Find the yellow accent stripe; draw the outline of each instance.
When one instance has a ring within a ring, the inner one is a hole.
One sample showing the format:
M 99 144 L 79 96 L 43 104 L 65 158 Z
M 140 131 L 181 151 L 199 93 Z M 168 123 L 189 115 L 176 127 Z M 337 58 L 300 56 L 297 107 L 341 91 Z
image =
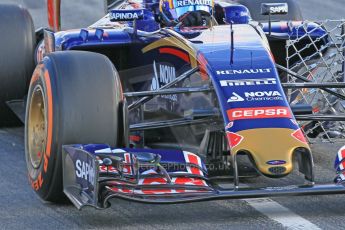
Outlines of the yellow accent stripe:
M 170 9 L 173 9 L 174 8 L 173 1 L 174 0 L 167 0 L 169 1 L 169 5 Z
M 154 49 L 165 46 L 170 46 L 179 48 L 186 51 L 189 55 L 191 63 L 192 68 L 196 67 L 197 66 L 197 62 L 196 51 L 186 44 L 177 38 L 172 36 L 173 37 L 169 37 L 163 38 L 152 43 L 142 49 L 142 52 L 145 53 Z

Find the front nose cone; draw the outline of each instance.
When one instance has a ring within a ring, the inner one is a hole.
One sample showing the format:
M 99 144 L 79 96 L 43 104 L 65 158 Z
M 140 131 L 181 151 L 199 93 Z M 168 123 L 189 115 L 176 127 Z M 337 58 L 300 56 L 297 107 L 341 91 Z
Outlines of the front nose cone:
M 241 131 L 236 133 L 243 137 L 242 141 L 238 145 L 231 149 L 232 153 L 235 154 L 240 151 L 244 151 L 250 153 L 258 170 L 263 174 L 269 177 L 282 177 L 288 175 L 293 169 L 292 154 L 296 148 L 305 148 L 310 149 L 307 143 L 301 141 L 293 135 L 296 131 L 291 129 L 281 128 L 263 128 L 261 129 L 256 129 Z

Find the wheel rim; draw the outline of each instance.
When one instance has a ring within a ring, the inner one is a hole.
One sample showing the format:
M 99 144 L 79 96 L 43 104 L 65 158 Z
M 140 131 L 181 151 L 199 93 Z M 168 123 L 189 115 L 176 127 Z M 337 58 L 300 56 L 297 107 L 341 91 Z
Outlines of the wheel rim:
M 29 157 L 32 167 L 36 169 L 40 167 L 45 151 L 47 133 L 46 130 L 47 125 L 46 116 L 46 110 L 45 101 L 43 95 L 43 91 L 41 86 L 37 85 L 34 89 L 32 95 L 29 106 L 28 129 L 28 147 Z

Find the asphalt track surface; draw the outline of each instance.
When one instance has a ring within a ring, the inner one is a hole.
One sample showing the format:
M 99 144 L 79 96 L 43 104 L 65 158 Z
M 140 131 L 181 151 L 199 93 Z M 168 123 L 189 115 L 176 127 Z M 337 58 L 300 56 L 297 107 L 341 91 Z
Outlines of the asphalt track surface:
M 0 129 L 0 229 L 112 229 L 116 228 L 131 229 L 344 229 L 345 209 L 345 195 L 329 196 L 283 197 L 268 199 L 240 200 L 214 201 L 209 202 L 179 205 L 147 205 L 118 200 L 114 201 L 111 208 L 103 211 L 97 211 L 90 208 L 79 211 L 71 205 L 59 205 L 42 202 L 31 189 L 27 180 L 24 156 L 23 137 L 23 127 Z M 66 0 L 63 5 L 63 28 L 84 27 L 90 24 L 99 18 L 103 11 L 102 4 L 103 0 Z M 305 18 L 311 19 L 340 18 L 345 18 L 345 0 L 299 0 Z M 334 175 L 332 167 L 336 147 L 331 145 L 313 146 L 316 166 L 316 175 L 319 182 L 325 182 L 331 180 Z M 46 26 L 45 0 L 0 0 L 0 3 L 19 3 L 28 8 L 33 16 L 36 27 Z M 302 183 L 297 175 L 292 175 L 282 181 L 278 181 L 277 186 L 285 184 Z M 246 184 L 254 185 L 267 184 L 270 180 L 259 178 L 245 181 Z

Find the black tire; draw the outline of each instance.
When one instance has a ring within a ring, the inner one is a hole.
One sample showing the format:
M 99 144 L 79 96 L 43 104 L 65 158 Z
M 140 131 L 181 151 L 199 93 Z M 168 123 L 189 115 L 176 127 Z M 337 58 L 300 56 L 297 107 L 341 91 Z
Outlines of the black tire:
M 256 21 L 268 21 L 268 16 L 266 15 L 261 15 L 261 3 L 288 3 L 289 11 L 287 15 L 275 15 L 271 16 L 272 21 L 279 21 L 283 20 L 288 21 L 290 20 L 295 21 L 302 21 L 303 19 L 301 11 L 299 6 L 296 0 L 233 0 L 247 7 L 249 10 L 251 14 L 252 19 Z
M 33 21 L 28 11 L 20 6 L 14 5 L 8 5 L 0 4 L 0 31 L 2 31 L 0 38 L 0 118 L 0 126 L 11 126 L 19 123 L 13 112 L 7 107 L 6 102 L 7 101 L 15 99 L 22 99 L 27 92 L 29 82 L 34 69 L 34 55 L 35 37 Z
M 121 84 L 115 67 L 107 57 L 101 54 L 81 51 L 64 51 L 50 54 L 37 66 L 30 84 L 27 102 L 25 130 L 25 152 L 30 183 L 35 191 L 43 200 L 55 202 L 65 201 L 62 183 L 62 145 L 71 144 L 104 143 L 116 147 L 119 137 L 119 113 L 123 113 L 121 106 L 123 99 Z

